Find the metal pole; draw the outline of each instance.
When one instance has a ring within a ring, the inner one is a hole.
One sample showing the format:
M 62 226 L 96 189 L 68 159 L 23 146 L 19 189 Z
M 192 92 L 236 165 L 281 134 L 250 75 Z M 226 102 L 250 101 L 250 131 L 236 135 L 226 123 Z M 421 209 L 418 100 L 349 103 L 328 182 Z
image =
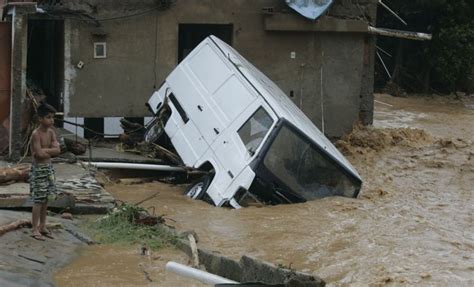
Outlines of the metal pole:
M 166 165 L 144 164 L 130 163 L 108 162 L 90 162 L 90 165 L 98 168 L 113 169 L 130 169 L 143 170 L 166 171 L 180 171 L 184 172 L 185 168 Z
M 392 77 L 382 58 L 379 52 L 377 51 L 376 53 L 384 68 L 389 78 L 391 79 Z
M 407 26 L 408 25 L 406 21 L 405 21 L 398 15 L 387 5 L 386 4 L 381 1 L 383 0 L 379 0 L 379 3 L 393 15 L 405 25 Z

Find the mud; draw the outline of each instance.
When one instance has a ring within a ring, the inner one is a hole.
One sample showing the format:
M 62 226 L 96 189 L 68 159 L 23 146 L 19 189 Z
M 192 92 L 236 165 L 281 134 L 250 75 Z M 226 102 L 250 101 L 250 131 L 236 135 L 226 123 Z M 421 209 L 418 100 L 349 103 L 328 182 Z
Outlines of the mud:
M 190 200 L 180 195 L 185 187 L 154 183 L 130 186 L 110 185 L 107 189 L 121 200 L 137 202 L 159 191 L 158 196 L 144 203 L 145 207 L 153 206 L 180 230 L 195 229 L 200 238 L 199 245 L 207 249 L 216 250 L 237 259 L 245 253 L 267 261 L 318 275 L 332 286 L 383 286 L 389 284 L 401 285 L 474 286 L 474 229 L 473 223 L 474 201 L 474 151 L 472 142 L 474 138 L 474 111 L 466 107 L 460 100 L 447 98 L 395 98 L 385 95 L 377 95 L 376 114 L 374 128 L 360 128 L 338 143 L 364 179 L 363 189 L 358 199 L 334 197 L 300 204 L 248 208 L 237 210 L 213 207 L 203 202 Z M 114 278 L 109 277 L 108 272 L 98 273 L 104 263 L 96 258 L 104 252 L 98 250 L 90 255 L 85 253 L 82 264 L 72 269 L 79 274 L 88 267 L 88 276 L 95 276 L 105 286 L 112 286 L 121 280 L 140 275 L 127 276 L 122 272 L 115 272 Z M 129 258 L 130 268 L 135 268 L 139 263 Z M 62 281 L 58 280 L 59 286 L 69 286 Z M 75 278 L 69 277 L 69 284 Z
M 122 247 L 106 245 L 97 245 L 84 248 L 81 252 L 81 257 L 55 275 L 55 282 L 57 286 L 148 286 L 206 286 L 183 278 L 173 274 L 167 273 L 164 268 L 167 261 L 172 261 L 187 264 L 188 260 L 187 256 L 183 253 L 174 249 L 165 249 L 142 256 L 138 246 Z

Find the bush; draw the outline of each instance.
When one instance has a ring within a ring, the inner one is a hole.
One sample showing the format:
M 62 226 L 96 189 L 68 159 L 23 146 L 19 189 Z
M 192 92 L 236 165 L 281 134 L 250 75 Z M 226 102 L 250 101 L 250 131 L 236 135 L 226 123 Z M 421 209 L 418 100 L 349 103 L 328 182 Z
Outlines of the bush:
M 393 81 L 404 89 L 411 92 L 428 92 L 434 89 L 443 92 L 450 92 L 463 89 L 469 80 L 472 80 L 474 65 L 474 1 L 468 0 L 449 1 L 445 0 L 418 0 L 412 1 L 398 0 L 384 1 L 403 18 L 408 22 L 409 26 L 404 26 L 392 15 L 383 8 L 379 7 L 377 26 L 397 29 L 433 33 L 432 41 L 422 42 L 381 37 L 377 38 L 380 46 L 394 53 L 393 61 L 390 66 L 396 71 L 401 71 L 395 74 Z M 387 81 L 386 77 L 382 79 L 383 71 L 378 70 L 382 67 L 377 66 L 379 77 L 379 87 L 383 86 L 383 82 Z M 387 59 L 388 65 L 392 59 Z

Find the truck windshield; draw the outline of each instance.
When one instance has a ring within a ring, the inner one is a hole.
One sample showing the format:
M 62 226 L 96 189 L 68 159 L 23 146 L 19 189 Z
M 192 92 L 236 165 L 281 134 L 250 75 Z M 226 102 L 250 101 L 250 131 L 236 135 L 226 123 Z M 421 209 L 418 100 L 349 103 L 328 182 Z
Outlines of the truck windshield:
M 328 157 L 313 144 L 293 131 L 288 126 L 283 126 L 278 133 L 266 154 L 263 162 L 266 168 L 275 176 L 285 183 L 291 190 L 307 200 L 311 200 L 328 196 L 333 196 L 335 195 L 353 197 L 360 187 L 356 180 L 352 180 L 335 161 Z

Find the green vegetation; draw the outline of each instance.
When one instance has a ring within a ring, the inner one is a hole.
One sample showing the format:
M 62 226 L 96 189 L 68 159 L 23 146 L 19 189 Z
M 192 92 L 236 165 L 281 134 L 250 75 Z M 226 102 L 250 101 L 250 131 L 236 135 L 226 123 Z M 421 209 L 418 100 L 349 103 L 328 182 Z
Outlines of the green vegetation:
M 95 240 L 101 243 L 114 244 L 146 244 L 150 249 L 155 250 L 164 247 L 173 245 L 176 243 L 177 237 L 173 234 L 165 229 L 155 225 L 151 226 L 137 223 L 137 220 L 142 216 L 148 214 L 146 210 L 137 206 L 124 203 L 120 206 L 116 208 L 107 215 L 87 225 L 87 229 L 91 232 Z
M 459 0 L 455 1 L 443 0 L 416 0 L 412 1 L 398 0 L 384 1 L 407 22 L 409 26 L 405 26 L 383 8 L 379 7 L 377 26 L 397 29 L 433 33 L 433 40 L 424 42 L 394 39 L 379 37 L 378 45 L 394 54 L 392 59 L 386 59 L 393 73 L 392 81 L 410 92 L 430 92 L 434 90 L 444 92 L 450 92 L 458 90 L 465 90 L 469 81 L 473 81 L 474 57 L 474 0 Z M 378 65 L 378 87 L 388 80 Z

